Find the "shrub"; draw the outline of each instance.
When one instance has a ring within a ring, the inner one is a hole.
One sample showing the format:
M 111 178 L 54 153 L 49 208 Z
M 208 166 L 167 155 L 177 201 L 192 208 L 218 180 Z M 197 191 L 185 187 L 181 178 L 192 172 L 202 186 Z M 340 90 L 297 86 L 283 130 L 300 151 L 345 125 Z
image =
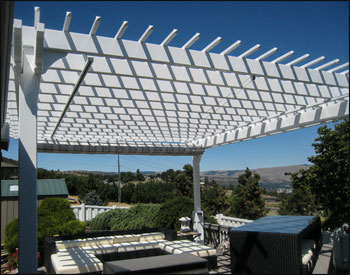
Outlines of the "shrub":
M 61 234 L 66 235 L 75 235 L 86 232 L 85 231 L 85 223 L 78 220 L 72 220 L 62 225 L 61 232 Z
M 111 230 L 111 219 L 114 217 L 121 216 L 125 217 L 126 212 L 130 211 L 127 209 L 114 209 L 107 212 L 102 213 L 97 215 L 96 217 L 89 221 L 89 225 L 92 231 L 93 230 Z
M 169 200 L 162 204 L 158 212 L 156 219 L 157 224 L 162 227 L 165 227 L 171 229 L 179 230 L 181 225 L 179 219 L 182 217 L 192 217 L 193 205 L 193 200 L 189 198 L 184 196 L 180 196 L 173 199 Z
M 111 221 L 111 230 L 130 230 L 137 229 L 154 228 L 159 227 L 157 220 L 157 214 L 159 210 L 160 206 L 159 204 L 139 204 L 130 208 L 128 212 L 126 212 L 126 216 L 113 217 Z
M 4 246 L 5 248 L 9 253 L 10 254 L 15 253 L 16 249 L 18 246 L 18 219 L 16 218 L 8 224 L 6 225 L 5 230 Z
M 156 218 L 160 205 L 158 204 L 139 204 L 128 209 L 115 209 L 98 215 L 90 221 L 89 225 L 92 230 L 130 230 L 137 229 L 154 228 L 159 227 Z
M 38 208 L 38 238 L 39 244 L 42 244 L 44 238 L 50 236 L 63 233 L 63 229 L 68 222 L 76 220 L 75 216 L 72 209 L 70 208 L 70 204 L 67 199 L 55 198 L 45 198 L 41 203 Z M 68 229 L 64 229 L 66 233 Z M 83 230 L 79 232 L 84 232 L 84 230 Z M 76 231 L 76 228 L 73 230 Z

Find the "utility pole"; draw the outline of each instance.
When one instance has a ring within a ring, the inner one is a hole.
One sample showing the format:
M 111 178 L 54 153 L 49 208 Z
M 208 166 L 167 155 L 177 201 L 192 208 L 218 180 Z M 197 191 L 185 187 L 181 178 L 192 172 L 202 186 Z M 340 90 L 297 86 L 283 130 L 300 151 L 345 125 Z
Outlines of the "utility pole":
M 121 180 L 120 165 L 120 156 L 118 153 L 118 202 L 121 203 Z

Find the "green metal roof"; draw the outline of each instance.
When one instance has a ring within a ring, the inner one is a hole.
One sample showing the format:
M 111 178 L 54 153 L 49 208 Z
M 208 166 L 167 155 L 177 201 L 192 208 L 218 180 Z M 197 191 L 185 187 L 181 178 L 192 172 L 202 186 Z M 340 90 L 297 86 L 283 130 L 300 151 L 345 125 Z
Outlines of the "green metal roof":
M 37 182 L 38 186 L 37 195 L 40 196 L 68 195 L 68 190 L 65 181 L 65 179 L 38 179 Z M 1 180 L 1 197 L 17 197 L 18 195 L 18 180 Z

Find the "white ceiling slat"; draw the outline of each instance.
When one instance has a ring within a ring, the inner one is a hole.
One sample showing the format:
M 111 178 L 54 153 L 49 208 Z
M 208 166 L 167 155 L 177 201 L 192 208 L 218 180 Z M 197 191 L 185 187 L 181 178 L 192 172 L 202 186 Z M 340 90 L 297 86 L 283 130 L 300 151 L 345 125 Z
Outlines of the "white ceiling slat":
M 324 60 L 325 58 L 326 57 L 322 56 L 305 64 L 301 66 L 301 68 L 305 68 L 310 67 Z
M 126 30 L 128 26 L 128 21 L 123 21 L 122 25 L 121 26 L 117 32 L 114 38 L 115 39 L 121 39 L 122 36 Z
M 177 35 L 178 31 L 177 29 L 173 29 L 169 34 L 163 41 L 163 43 L 162 41 L 160 45 L 163 46 L 164 46 L 168 45 L 171 41 L 172 40 L 173 40 L 176 35 Z
M 239 40 L 238 40 L 235 42 L 219 54 L 223 55 L 227 55 L 241 45 L 241 41 Z
M 258 60 L 256 61 L 262 60 L 270 56 L 276 52 L 277 52 L 278 49 L 275 47 L 265 53 L 254 59 L 256 60 Z
M 149 36 L 152 32 L 154 28 L 153 29 L 153 25 L 150 25 L 145 31 L 138 41 L 140 43 L 145 42 Z
M 182 47 L 182 49 L 187 49 L 197 41 L 200 37 L 200 33 L 197 33 L 187 41 Z
M 320 70 L 331 66 L 339 62 L 340 60 L 338 59 L 334 59 L 336 60 L 333 60 L 318 67 L 314 68 L 316 70 Z
M 327 71 L 330 72 L 335 72 L 339 70 L 343 69 L 347 67 L 349 67 L 349 62 L 348 62 L 346 63 L 345 63 L 329 70 Z
M 66 11 L 66 14 L 63 26 L 62 31 L 67 32 L 68 32 L 72 17 L 72 13 L 68 11 L 67 13 Z
M 291 66 L 303 61 L 307 59 L 308 57 L 309 59 L 310 54 L 306 54 L 302 56 L 294 60 L 293 60 L 286 64 L 286 65 L 290 65 Z
M 192 154 L 203 152 L 205 148 L 287 131 L 344 117 L 348 112 L 348 93 L 349 79 L 345 71 L 341 73 L 319 70 L 331 66 L 329 62 L 313 70 L 294 65 L 306 59 L 307 54 L 285 64 L 277 63 L 289 57 L 290 51 L 271 62 L 262 61 L 278 50 L 273 48 L 254 59 L 249 59 L 249 55 L 260 47 L 256 45 L 238 57 L 227 55 L 240 45 L 238 40 L 219 54 L 210 52 L 222 39 L 217 38 L 200 51 L 188 49 L 200 38 L 197 33 L 181 47 L 168 46 L 177 33 L 176 29 L 170 32 L 160 45 L 145 43 L 153 28 L 149 26 L 138 41 L 120 40 L 128 25 L 125 20 L 114 38 L 96 36 L 98 21 L 94 22 L 89 34 L 74 33 L 64 34 L 69 28 L 70 16 L 67 12 L 63 30 L 58 31 L 45 29 L 45 51 L 43 55 L 45 70 L 41 78 L 38 108 L 38 137 L 39 151 L 53 152 L 57 151 L 98 153 L 107 152 L 122 152 L 130 154 Z M 35 28 L 23 26 L 15 28 L 14 59 L 21 66 L 22 44 L 35 46 Z M 8 111 L 12 136 L 17 136 L 18 126 L 15 91 L 16 74 L 12 71 L 8 96 Z M 66 104 L 69 99 L 81 69 L 87 57 L 94 57 L 94 62 L 68 108 Z M 54 141 L 49 137 L 57 124 Z M 34 60 L 33 54 L 26 52 L 27 58 Z M 332 68 L 338 71 L 348 66 L 343 67 Z M 22 31 L 22 37 L 17 35 Z
M 270 62 L 273 63 L 277 63 L 282 61 L 288 58 L 294 54 L 294 51 L 290 51 L 285 54 L 277 58 Z
M 220 37 L 218 37 L 207 46 L 201 51 L 203 52 L 208 52 L 222 41 L 222 38 Z
M 89 33 L 89 36 L 95 35 L 99 26 L 101 20 L 100 16 L 96 16 L 95 20 L 94 20 L 93 24 Z
M 240 55 L 239 57 L 242 58 L 246 57 L 258 50 L 260 48 L 260 44 L 258 44 L 249 49 L 245 52 Z

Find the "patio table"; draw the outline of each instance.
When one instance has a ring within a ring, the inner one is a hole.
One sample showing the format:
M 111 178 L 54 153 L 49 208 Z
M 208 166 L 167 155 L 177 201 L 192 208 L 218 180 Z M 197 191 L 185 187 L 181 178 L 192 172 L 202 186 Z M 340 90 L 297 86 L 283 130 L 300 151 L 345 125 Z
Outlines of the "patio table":
M 137 273 L 141 274 L 150 273 L 179 273 L 183 274 L 187 273 L 192 274 L 201 274 L 208 273 L 207 260 L 190 254 L 173 254 L 169 255 L 157 256 L 123 260 L 105 262 L 103 266 L 103 274 L 114 274 Z
M 229 233 L 230 238 L 231 266 L 232 274 L 240 274 L 244 273 L 255 274 L 301 274 L 306 273 L 306 269 L 303 267 L 302 260 L 303 241 L 313 240 L 316 245 L 315 253 L 319 250 L 321 238 L 320 221 L 319 217 L 307 216 L 268 216 L 240 227 L 231 229 Z M 317 254 L 312 256 L 317 258 Z

